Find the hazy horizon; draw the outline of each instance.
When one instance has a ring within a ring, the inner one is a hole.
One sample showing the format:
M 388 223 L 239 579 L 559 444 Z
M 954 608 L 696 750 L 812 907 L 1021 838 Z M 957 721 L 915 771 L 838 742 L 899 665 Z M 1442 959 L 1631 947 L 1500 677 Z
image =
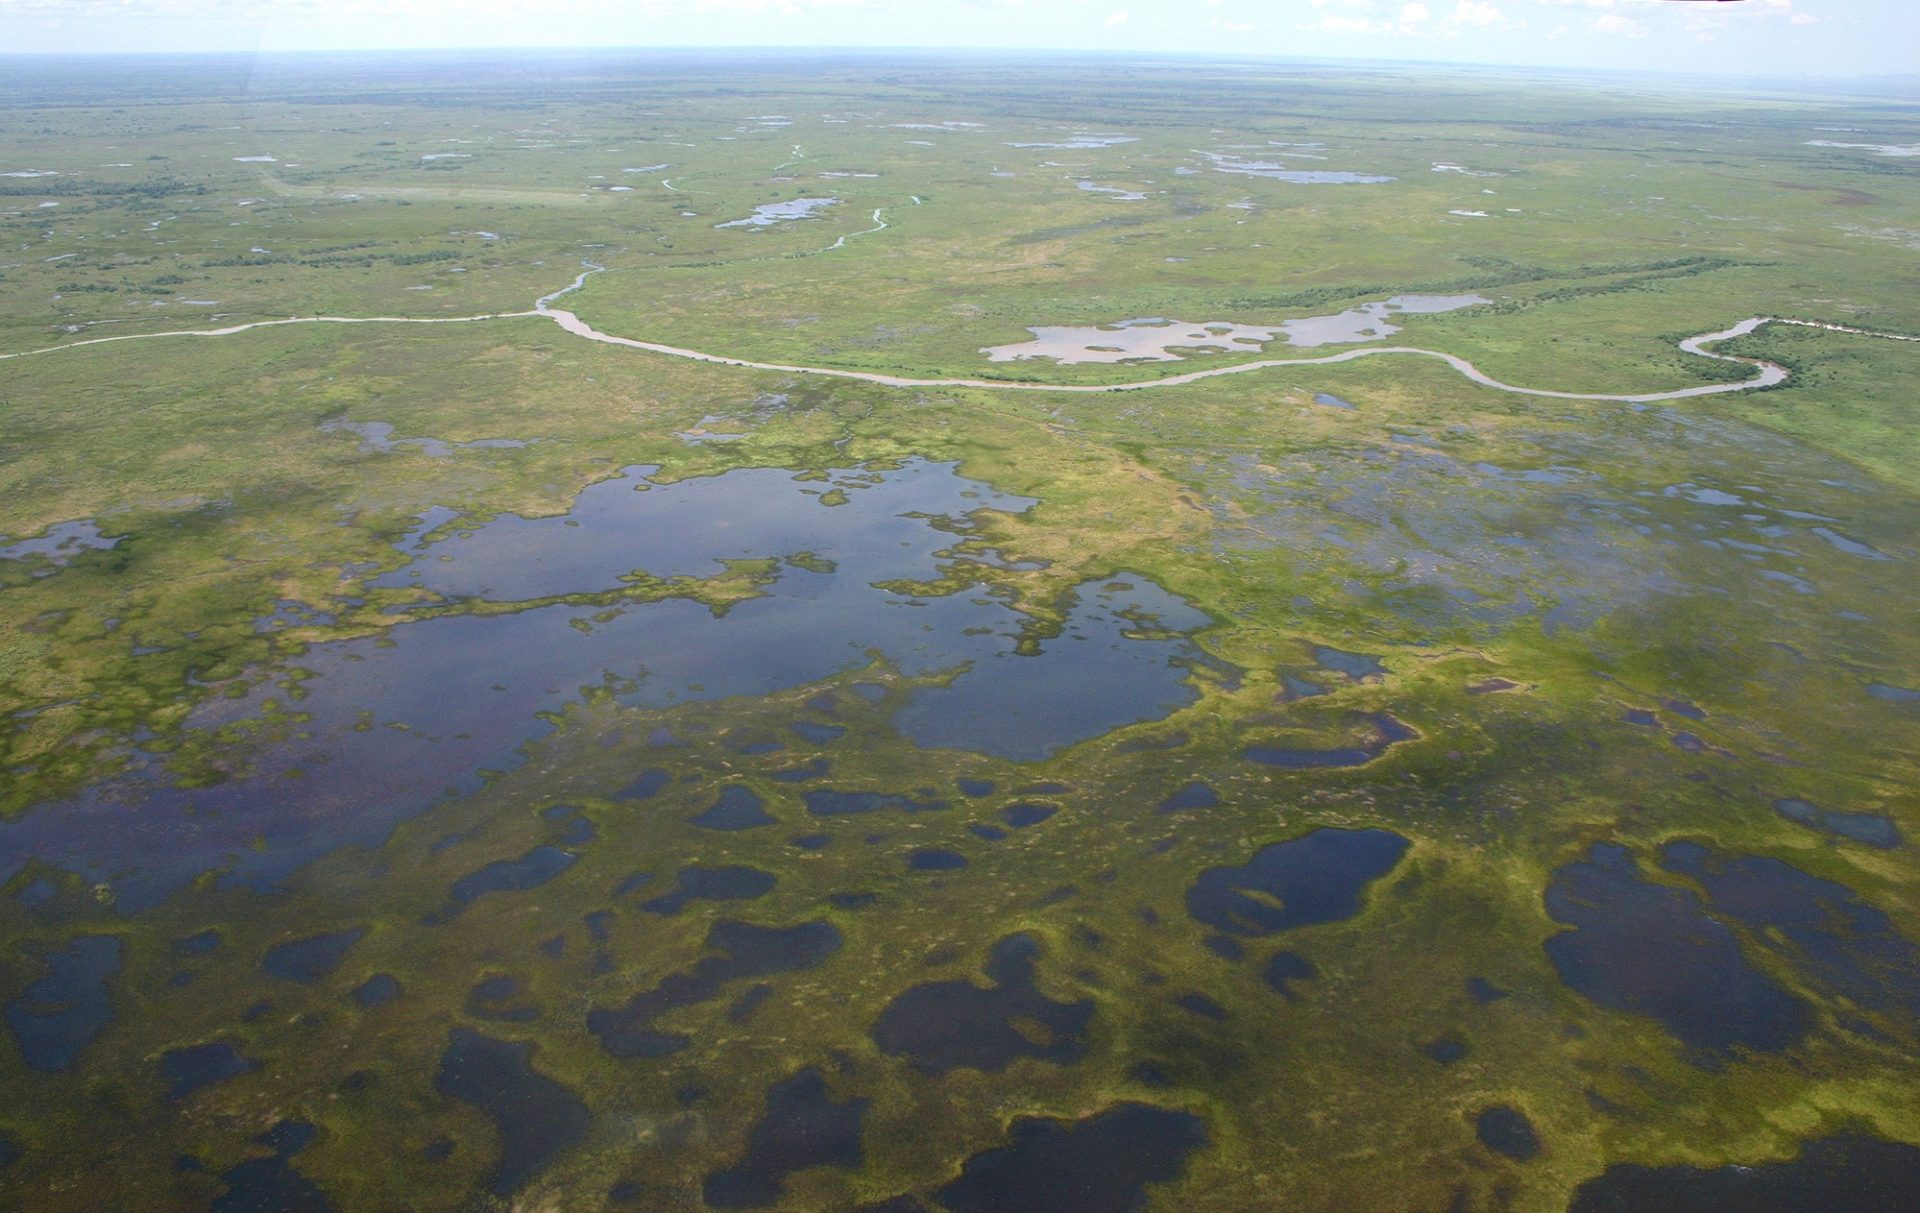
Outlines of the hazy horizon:
M 1508 81 L 1537 77 L 1598 86 L 1647 87 L 1685 92 L 1822 96 L 1874 95 L 1901 102 L 1920 99 L 1920 71 L 1843 75 L 1765 71 L 1738 74 L 1691 69 L 1626 66 L 1495 63 L 1462 60 L 1233 52 L 1117 50 L 1064 47 L 823 46 L 687 44 L 651 45 L 371 47 L 257 50 L 178 50 L 0 51 L 0 64 L 14 62 L 24 74 L 31 65 L 146 63 L 154 67 L 229 64 L 247 71 L 253 87 L 266 83 L 261 71 L 275 64 L 325 70 L 325 65 L 438 65 L 449 69 L 465 64 L 488 69 L 540 60 L 598 59 L 697 63 L 706 60 L 774 67 L 783 62 L 910 63 L 917 57 L 932 62 L 974 62 L 986 67 L 998 62 L 1103 60 L 1174 67 L 1184 62 L 1217 63 L 1224 69 L 1255 70 L 1264 67 L 1382 72 L 1483 73 Z M 24 76 L 14 86 L 29 86 Z
M 1353 60 L 1597 71 L 1618 70 L 1743 78 L 1788 77 L 1850 78 L 1912 74 L 1920 69 L 1920 12 L 1900 0 L 1740 0 L 1736 3 L 1679 3 L 1672 0 L 1201 0 L 968 0 L 912 4 L 889 0 L 651 0 L 617 7 L 598 0 L 365 0 L 343 5 L 257 0 L 0 0 L 0 43 L 18 55 L 594 50 L 799 50 L 1089 53 Z

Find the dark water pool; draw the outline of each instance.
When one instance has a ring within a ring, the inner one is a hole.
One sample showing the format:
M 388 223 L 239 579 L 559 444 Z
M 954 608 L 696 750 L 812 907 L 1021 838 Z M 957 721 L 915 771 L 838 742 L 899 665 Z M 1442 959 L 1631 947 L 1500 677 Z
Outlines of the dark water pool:
M 608 1053 L 617 1058 L 659 1058 L 679 1051 L 691 1043 L 686 1036 L 654 1027 L 654 1020 L 674 1009 L 715 1000 L 734 982 L 780 973 L 813 969 L 826 962 L 844 943 L 839 929 L 825 921 L 805 922 L 788 929 L 722 919 L 713 926 L 707 937 L 708 954 L 690 967 L 664 977 L 655 987 L 634 996 L 622 1006 L 595 1008 L 587 1013 L 586 1023 Z
M 1679 1166 L 1616 1165 L 1581 1186 L 1569 1207 L 1569 1213 L 1806 1213 L 1909 1213 L 1920 1208 L 1920 1148 L 1859 1135 L 1845 1135 L 1809 1142 L 1796 1159 L 1708 1169 Z
M 1750 962 L 1729 926 L 1708 914 L 1700 898 L 1690 890 L 1650 882 L 1623 846 L 1597 843 L 1584 860 L 1559 869 L 1546 893 L 1546 910 L 1556 920 L 1575 928 L 1546 940 L 1546 952 L 1566 984 L 1602 1007 L 1653 1017 L 1685 1045 L 1718 1054 L 1738 1048 L 1760 1051 L 1778 1051 L 1800 1040 L 1808 1028 L 1809 1011 L 1801 1001 Z
M 441 1059 L 435 1086 L 441 1093 L 475 1106 L 493 1122 L 500 1139 L 500 1154 L 486 1185 L 496 1195 L 507 1196 L 519 1189 L 568 1148 L 583 1138 L 590 1125 L 590 1112 L 575 1093 L 532 1067 L 533 1044 L 502 1041 L 464 1028 L 454 1028 Z
M 1904 839 L 1896 824 L 1888 817 L 1876 814 L 1827 810 L 1801 798 L 1785 797 L 1774 800 L 1773 806 L 1776 812 L 1800 824 L 1845 840 L 1883 849 L 1893 849 L 1902 846 Z
M 1293 952 L 1284 950 L 1273 954 L 1263 972 L 1263 979 L 1273 991 L 1290 1000 L 1297 998 L 1296 983 L 1316 980 L 1319 976 L 1317 968 L 1303 956 Z
M 255 1138 L 254 1144 L 272 1151 L 269 1155 L 240 1162 L 220 1176 L 228 1187 L 211 1205 L 211 1213 L 328 1213 L 330 1206 L 321 1190 L 290 1165 L 293 1157 L 307 1148 L 318 1135 L 314 1125 L 287 1120 Z
M 167 1084 L 167 1098 L 171 1101 L 179 1101 L 200 1088 L 216 1084 L 257 1069 L 256 1063 L 243 1056 L 230 1042 L 218 1041 L 169 1050 L 161 1056 L 159 1068 L 162 1080 Z
M 966 1163 L 959 1178 L 938 1191 L 939 1205 L 956 1213 L 1128 1213 L 1144 1205 L 1149 1184 L 1178 1178 L 1189 1155 L 1207 1144 L 1206 1123 L 1192 1113 L 1129 1102 L 1076 1122 L 1024 1117 L 1013 1124 L 1008 1145 L 976 1155 Z
M 641 904 L 641 910 L 664 916 L 676 915 L 693 902 L 755 900 L 771 892 L 778 881 L 774 874 L 743 865 L 728 865 L 716 867 L 692 865 L 679 870 L 674 890 Z
M 1221 931 L 1247 938 L 1351 918 L 1359 912 L 1367 886 L 1393 870 L 1409 845 L 1407 838 L 1381 829 L 1350 830 L 1327 828 L 1263 848 L 1243 865 L 1212 868 L 1202 873 L 1187 892 L 1187 911 L 1198 920 Z
M 527 890 L 539 887 L 562 873 L 576 861 L 576 855 L 550 846 L 541 846 L 516 859 L 494 862 L 456 880 L 450 892 L 452 902 L 457 906 L 464 906 L 483 896 L 495 893 Z
M 1538 1134 L 1530 1120 L 1520 1111 L 1504 1104 L 1483 1109 L 1475 1119 L 1476 1134 L 1481 1143 L 1490 1150 L 1516 1161 L 1529 1161 L 1541 1152 L 1541 1144 Z
M 1064 1001 L 1050 998 L 1035 985 L 1040 946 L 1035 937 L 1021 933 L 995 943 L 985 967 L 986 987 L 969 980 L 933 982 L 911 988 L 887 1006 L 872 1028 L 873 1039 L 883 1052 L 904 1058 L 924 1074 L 943 1074 L 960 1068 L 996 1073 L 1023 1057 L 1065 1065 L 1079 1060 L 1086 1052 L 1085 1032 L 1095 1005 L 1089 1000 Z
M 32 982 L 6 1010 L 6 1021 L 27 1064 L 38 1071 L 51 1072 L 67 1069 L 114 1017 L 107 981 L 121 970 L 123 948 L 119 938 L 108 935 L 82 935 L 71 940 L 64 949 L 44 957 L 45 975 Z
M 766 811 L 764 799 L 749 788 L 739 785 L 730 785 L 723 789 L 713 804 L 690 821 L 698 828 L 723 832 L 734 832 L 775 824 L 778 820 Z
M 1725 855 L 1694 842 L 1673 842 L 1660 850 L 1660 867 L 1692 879 L 1704 889 L 1716 913 L 1744 925 L 1808 979 L 1840 993 L 1860 1007 L 1920 1021 L 1920 947 L 1899 933 L 1886 913 L 1847 886 L 1811 874 L 1781 860 L 1765 856 Z
M 702 1188 L 707 1205 L 720 1209 L 760 1208 L 776 1205 L 785 1191 L 787 1175 L 819 1166 L 858 1167 L 864 1157 L 859 1136 L 868 1100 L 859 1097 L 835 1101 L 819 1068 L 809 1067 L 769 1089 L 764 1117 L 749 1134 L 744 1156 L 733 1166 L 709 1175 Z
M 314 984 L 338 967 L 351 947 L 367 934 L 367 928 L 361 927 L 307 937 L 276 946 L 268 951 L 262 961 L 261 967 L 267 974 L 276 978 L 301 984 Z

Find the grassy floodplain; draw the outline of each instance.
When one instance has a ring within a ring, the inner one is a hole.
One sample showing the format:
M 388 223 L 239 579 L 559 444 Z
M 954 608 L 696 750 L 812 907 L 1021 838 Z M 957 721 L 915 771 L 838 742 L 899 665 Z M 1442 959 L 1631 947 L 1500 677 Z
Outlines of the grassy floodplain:
M 1826 1207 L 1920 1158 L 1920 424 L 1920 269 L 1920 159 L 1920 102 L 1837 93 L 1709 92 L 1671 81 L 1228 61 L 605 55 L 5 62 L 0 94 L 0 356 L 0 432 L 0 1204 L 17 1209 L 1599 1210 L 1653 1167 L 1740 1208 L 1742 1180 L 1837 1150 Z M 1888 337 L 1770 325 L 1718 348 L 1790 369 L 1783 386 L 1648 404 L 1526 397 L 1477 386 L 1436 360 L 1386 355 L 1116 394 L 901 387 L 703 363 L 582 341 L 529 309 L 597 265 L 564 305 L 602 332 L 739 359 L 893 375 L 1095 385 L 1388 343 L 1459 355 L 1503 383 L 1574 393 L 1644 395 L 1749 376 L 1676 344 L 1756 315 L 1822 321 Z M 1034 328 L 1154 319 L 1276 328 L 1412 293 L 1484 299 L 1362 339 L 1128 364 L 988 360 Z M 222 336 L 76 343 L 322 315 L 472 322 L 283 325 Z M 731 227 L 767 205 L 828 198 L 810 217 Z M 1321 184 L 1269 172 L 1393 178 Z

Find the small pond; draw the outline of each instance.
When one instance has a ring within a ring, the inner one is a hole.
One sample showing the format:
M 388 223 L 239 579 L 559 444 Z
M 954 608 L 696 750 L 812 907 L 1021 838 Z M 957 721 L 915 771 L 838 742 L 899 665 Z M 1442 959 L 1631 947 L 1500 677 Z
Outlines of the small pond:
M 715 228 L 764 228 L 790 221 L 813 218 L 819 212 L 838 203 L 840 199 L 829 197 L 803 197 L 775 203 L 764 204 L 755 208 L 752 214 L 744 218 L 716 224 Z

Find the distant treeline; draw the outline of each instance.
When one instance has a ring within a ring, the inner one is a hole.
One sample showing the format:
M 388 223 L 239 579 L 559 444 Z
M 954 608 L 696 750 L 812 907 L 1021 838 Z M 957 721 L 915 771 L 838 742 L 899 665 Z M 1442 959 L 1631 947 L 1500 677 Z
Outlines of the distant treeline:
M 202 196 L 210 192 L 205 184 L 188 184 L 173 178 L 127 183 L 84 181 L 69 178 L 55 181 L 42 178 L 27 182 L 10 182 L 0 185 L 0 197 L 160 197 L 184 194 Z
M 1764 263 L 1709 257 L 1693 257 L 1652 262 L 1632 268 L 1616 268 L 1599 273 L 1581 272 L 1577 277 L 1617 277 L 1615 281 L 1564 286 L 1540 291 L 1528 297 L 1498 302 L 1488 306 L 1487 311 L 1498 314 L 1508 314 L 1545 303 L 1621 293 L 1641 289 L 1655 282 L 1690 277 L 1725 269 L 1756 266 Z
M 259 267 L 273 265 L 296 265 L 312 268 L 370 268 L 379 260 L 398 266 L 411 266 L 453 260 L 461 255 L 457 250 L 435 250 L 423 252 L 390 252 L 386 253 L 349 251 L 373 247 L 367 244 L 319 250 L 308 255 L 270 254 L 214 259 L 202 263 L 204 268 Z
M 1283 294 L 1250 296 L 1229 301 L 1230 308 L 1246 312 L 1267 312 L 1330 305 L 1367 297 L 1413 293 L 1463 293 L 1536 282 L 1633 276 L 1622 282 L 1558 288 L 1540 292 L 1528 298 L 1485 305 L 1491 312 L 1513 312 L 1543 302 L 1630 290 L 1653 280 L 1684 277 L 1757 263 L 1701 256 L 1650 261 L 1587 265 L 1566 270 L 1527 265 L 1499 258 L 1471 256 L 1461 259 L 1481 272 L 1409 286 L 1405 282 L 1317 287 Z

